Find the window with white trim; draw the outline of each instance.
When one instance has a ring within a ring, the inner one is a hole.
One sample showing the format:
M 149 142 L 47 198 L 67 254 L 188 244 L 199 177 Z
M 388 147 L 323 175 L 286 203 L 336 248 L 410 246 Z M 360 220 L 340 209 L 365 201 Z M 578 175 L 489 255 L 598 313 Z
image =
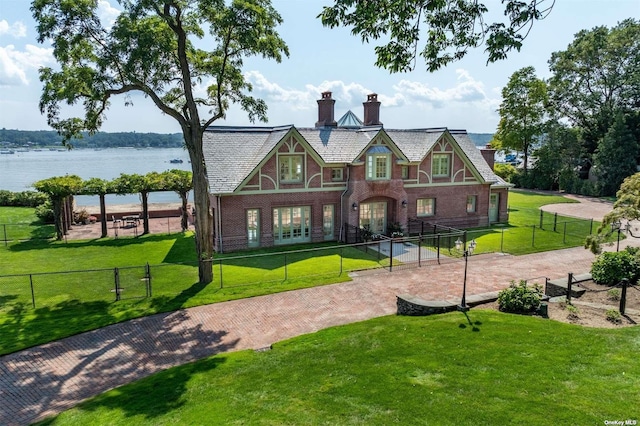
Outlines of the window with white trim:
M 435 213 L 435 198 L 426 198 L 424 199 L 417 199 L 417 216 L 433 216 Z
M 287 183 L 303 182 L 303 155 L 279 155 L 279 161 L 280 181 Z
M 409 167 L 407 166 L 402 166 L 401 171 L 402 180 L 403 179 L 408 179 L 409 177 Z
M 332 168 L 331 173 L 331 180 L 334 181 L 343 181 L 343 169 L 341 168 Z
M 433 154 L 432 159 L 432 177 L 446 177 L 450 176 L 450 161 L 451 157 L 450 154 Z
M 468 195 L 467 198 L 466 205 L 466 209 L 467 213 L 475 213 L 476 211 L 477 196 L 475 195 Z
M 334 237 L 334 205 L 333 204 L 329 205 L 323 205 L 323 232 L 325 240 L 332 240 Z
M 274 244 L 283 244 L 310 241 L 310 222 L 311 218 L 309 205 L 301 207 L 286 207 L 273 209 L 273 228 Z
M 260 245 L 259 234 L 260 225 L 259 214 L 259 209 L 249 209 L 246 211 L 247 217 L 247 231 L 248 247 L 256 247 Z
M 366 158 L 366 180 L 389 180 L 391 177 L 391 152 L 387 147 L 381 146 L 375 146 L 368 151 Z

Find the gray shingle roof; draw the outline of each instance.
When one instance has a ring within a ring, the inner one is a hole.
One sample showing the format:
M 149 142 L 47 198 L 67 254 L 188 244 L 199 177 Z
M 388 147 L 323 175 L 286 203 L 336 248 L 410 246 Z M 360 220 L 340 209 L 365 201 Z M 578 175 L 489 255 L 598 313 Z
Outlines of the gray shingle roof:
M 294 129 L 303 137 L 322 159 L 326 163 L 340 164 L 351 163 L 380 131 L 384 131 L 402 152 L 410 162 L 420 162 L 428 153 L 447 130 L 447 128 L 403 130 L 383 129 L 379 126 L 356 129 L 348 129 L 327 127 L 321 128 L 296 128 L 292 125 L 274 127 L 210 127 L 203 136 L 203 145 L 211 193 L 215 194 L 232 193 L 289 132 Z M 465 131 L 451 130 L 450 133 L 470 161 L 476 168 L 481 177 L 487 182 L 501 184 L 506 183 L 495 175 Z

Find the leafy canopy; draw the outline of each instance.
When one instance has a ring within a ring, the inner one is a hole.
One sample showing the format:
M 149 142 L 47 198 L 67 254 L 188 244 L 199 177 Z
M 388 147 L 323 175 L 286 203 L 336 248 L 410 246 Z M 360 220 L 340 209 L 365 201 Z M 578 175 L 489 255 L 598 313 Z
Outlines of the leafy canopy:
M 384 40 L 383 44 L 374 47 L 377 58 L 375 65 L 393 72 L 406 72 L 415 68 L 416 57 L 420 55 L 425 59 L 428 70 L 432 72 L 464 57 L 470 49 L 484 44 L 488 57 L 487 62 L 493 62 L 507 58 L 508 53 L 514 49 L 519 51 L 534 22 L 545 18 L 551 10 L 555 0 L 502 0 L 505 22 L 484 23 L 484 18 L 489 12 L 488 6 L 476 0 L 336 0 L 334 5 L 325 7 L 320 15 L 323 25 L 332 28 L 339 26 L 351 27 L 353 35 L 360 35 L 364 43 L 373 40 Z M 418 47 L 422 38 L 424 47 Z

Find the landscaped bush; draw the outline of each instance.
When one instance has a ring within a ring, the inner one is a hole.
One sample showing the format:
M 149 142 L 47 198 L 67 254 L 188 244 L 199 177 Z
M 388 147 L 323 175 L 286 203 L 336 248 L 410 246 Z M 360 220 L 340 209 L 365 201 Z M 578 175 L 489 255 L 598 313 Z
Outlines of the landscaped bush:
M 36 207 L 46 202 L 49 198 L 46 194 L 35 191 L 14 192 L 6 190 L 0 190 L 0 206 L 17 207 Z
M 629 251 L 626 250 L 618 252 L 606 252 L 599 255 L 592 265 L 591 270 L 592 277 L 595 282 L 599 284 L 610 286 L 616 285 L 624 278 L 628 279 L 630 283 L 636 283 L 640 275 L 640 264 L 637 258 Z
M 35 212 L 36 216 L 41 219 L 45 223 L 54 223 L 54 214 L 52 204 L 50 200 L 46 200 L 44 203 L 36 207 Z
M 542 295 L 543 293 L 541 288 L 537 283 L 532 286 L 528 286 L 526 281 L 522 280 L 517 284 L 513 280 L 509 287 L 501 291 L 498 296 L 498 302 L 500 311 L 515 313 L 530 313 L 535 311 L 540 307 Z

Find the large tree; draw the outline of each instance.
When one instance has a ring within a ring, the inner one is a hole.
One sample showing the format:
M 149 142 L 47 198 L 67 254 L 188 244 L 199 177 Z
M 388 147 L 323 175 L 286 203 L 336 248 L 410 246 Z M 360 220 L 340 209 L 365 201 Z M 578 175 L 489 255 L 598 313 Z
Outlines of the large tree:
M 534 143 L 540 139 L 545 132 L 547 92 L 545 82 L 536 77 L 534 68 L 530 66 L 521 69 L 513 73 L 507 84 L 502 90 L 502 102 L 499 108 L 500 120 L 495 138 L 501 142 L 502 149 L 509 149 L 519 151 L 523 153 L 525 175 L 528 169 L 528 159 Z
M 319 17 L 324 25 L 332 28 L 339 26 L 351 27 L 353 35 L 360 35 L 364 42 L 385 40 L 387 44 L 381 44 L 375 47 L 377 57 L 376 66 L 388 69 L 392 72 L 402 72 L 412 70 L 415 66 L 417 55 L 423 56 L 429 71 L 434 71 L 464 57 L 469 49 L 484 45 L 490 62 L 505 59 L 510 51 L 514 49 L 519 51 L 534 22 L 545 18 L 551 10 L 554 0 L 503 0 L 500 8 L 505 18 L 504 22 L 485 23 L 484 19 L 489 15 L 489 9 L 485 4 L 476 0 L 334 0 L 334 5 L 325 7 Z M 422 38 L 424 47 L 419 46 Z
M 605 136 L 598 144 L 598 148 L 594 156 L 594 165 L 598 179 L 598 184 L 601 190 L 601 195 L 614 195 L 619 188 L 624 179 L 636 173 L 637 171 L 638 142 L 630 130 L 627 126 L 623 114 L 617 114 L 614 122 Z
M 577 171 L 581 163 L 582 155 L 581 137 L 578 129 L 569 127 L 564 124 L 550 121 L 541 140 L 541 145 L 533 153 L 537 160 L 533 166 L 532 181 L 536 188 L 548 190 L 572 190 L 578 178 Z
M 552 76 L 548 81 L 550 102 L 559 118 L 568 120 L 571 124 L 582 129 L 587 159 L 591 161 L 591 156 L 596 150 L 599 142 L 609 130 L 618 112 L 622 112 L 625 116 L 636 113 L 640 107 L 640 23 L 633 19 L 626 19 L 613 28 L 601 27 L 581 31 L 575 35 L 574 41 L 563 51 L 553 53 L 549 65 Z M 637 138 L 640 132 L 635 132 Z M 592 163 L 586 162 L 587 167 Z
M 206 167 L 203 152 L 203 133 L 208 126 L 224 117 L 231 103 L 238 103 L 252 121 L 256 119 L 266 121 L 266 103 L 247 94 L 252 88 L 242 74 L 243 59 L 255 55 L 278 61 L 289 51 L 275 29 L 282 19 L 268 0 L 118 0 L 122 11 L 113 24 L 102 22 L 98 15 L 98 0 L 33 0 L 32 10 L 37 26 L 39 42 L 52 42 L 59 69 L 42 68 L 39 76 L 44 85 L 39 107 L 47 117 L 48 123 L 62 135 L 65 143 L 83 131 L 96 132 L 103 123 L 112 97 L 122 95 L 130 102 L 129 94 L 137 92 L 151 99 L 162 112 L 180 125 L 191 161 L 193 173 L 194 203 L 196 207 L 196 245 L 200 262 L 199 281 L 206 284 L 212 280 L 213 226 Z M 66 118 L 61 111 L 61 104 L 82 104 L 85 116 Z

